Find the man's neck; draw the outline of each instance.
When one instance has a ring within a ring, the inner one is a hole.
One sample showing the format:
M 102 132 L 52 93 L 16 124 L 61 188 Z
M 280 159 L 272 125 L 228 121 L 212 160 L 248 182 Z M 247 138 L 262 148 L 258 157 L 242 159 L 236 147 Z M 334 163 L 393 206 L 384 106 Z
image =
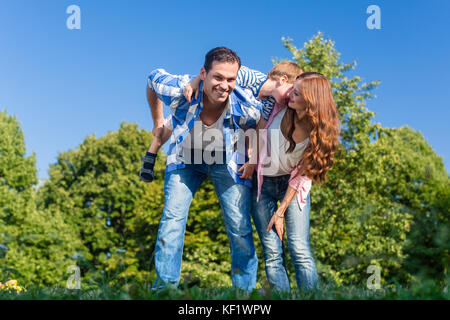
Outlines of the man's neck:
M 212 113 L 216 112 L 223 111 L 226 106 L 227 103 L 229 98 L 224 102 L 222 103 L 215 103 L 211 102 L 207 95 L 203 94 L 203 110 L 206 110 L 207 113 Z
M 204 93 L 203 96 L 203 109 L 200 114 L 199 116 L 201 120 L 204 124 L 209 126 L 216 122 L 220 117 L 224 110 L 228 102 L 229 96 L 228 98 L 225 102 L 221 103 L 212 103 Z

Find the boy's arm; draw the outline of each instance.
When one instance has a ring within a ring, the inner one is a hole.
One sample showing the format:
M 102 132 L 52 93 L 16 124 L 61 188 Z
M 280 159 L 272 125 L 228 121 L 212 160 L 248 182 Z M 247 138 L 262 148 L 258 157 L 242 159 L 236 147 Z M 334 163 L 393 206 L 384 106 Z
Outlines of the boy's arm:
M 198 99 L 198 97 L 200 89 L 200 83 L 201 81 L 200 76 L 197 76 L 191 80 L 185 87 L 183 91 L 183 94 L 186 99 L 191 104 L 192 96 L 195 95 L 195 99 Z
M 249 67 L 242 66 L 239 70 L 237 75 L 236 84 L 245 89 L 250 89 L 254 94 L 254 92 L 258 93 L 261 87 L 267 79 L 267 76 L 263 73 L 259 71 L 248 68 Z M 255 98 L 259 103 L 260 108 L 262 117 L 267 121 L 272 110 L 274 106 L 275 101 L 273 97 L 269 97 L 264 99 L 260 99 L 255 97 Z
M 259 90 L 258 89 L 262 83 L 266 81 L 267 77 L 265 74 L 259 71 L 251 69 L 245 66 L 243 66 L 239 69 L 236 80 L 236 84 L 244 88 L 250 88 L 248 89 L 254 88 L 255 90 Z
M 261 99 L 256 99 L 261 102 L 262 108 L 261 110 L 262 120 L 268 121 L 268 120 L 273 109 L 275 104 L 275 99 L 272 97 L 267 97 L 269 98 Z

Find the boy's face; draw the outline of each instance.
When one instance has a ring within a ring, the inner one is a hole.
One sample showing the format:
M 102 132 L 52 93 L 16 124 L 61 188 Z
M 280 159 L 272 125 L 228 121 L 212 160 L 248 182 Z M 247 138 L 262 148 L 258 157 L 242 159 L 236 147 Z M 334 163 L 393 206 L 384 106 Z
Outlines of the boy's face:
M 204 81 L 203 86 L 203 92 L 207 97 L 210 102 L 214 104 L 224 103 L 234 89 L 236 82 L 237 75 L 239 68 L 238 63 L 220 62 L 214 61 L 211 68 L 208 73 L 203 67 L 201 70 L 200 75 L 200 79 Z
M 292 88 L 293 84 L 287 82 L 287 80 L 286 80 L 282 78 L 273 81 L 277 81 L 276 82 L 275 86 L 272 92 L 272 96 L 273 96 L 277 103 L 283 104 L 287 103 L 287 101 L 289 98 L 289 93 Z

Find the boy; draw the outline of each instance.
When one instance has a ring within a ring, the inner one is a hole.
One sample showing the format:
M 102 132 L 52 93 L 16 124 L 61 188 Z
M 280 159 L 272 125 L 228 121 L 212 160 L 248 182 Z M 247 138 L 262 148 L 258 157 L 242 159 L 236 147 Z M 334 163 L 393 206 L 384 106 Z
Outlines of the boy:
M 303 73 L 302 69 L 294 62 L 284 61 L 275 65 L 270 71 L 267 76 L 259 71 L 253 70 L 243 66 L 239 70 L 236 81 L 236 84 L 246 90 L 250 90 L 252 95 L 262 103 L 263 107 L 261 112 L 264 118 L 259 121 L 257 128 L 264 128 L 264 127 L 275 102 L 280 103 L 285 103 L 287 96 L 295 81 L 296 77 Z M 165 121 L 163 127 L 157 128 L 154 133 L 154 137 L 152 143 L 143 160 L 143 164 L 139 174 L 140 179 L 145 182 L 151 182 L 154 178 L 154 174 L 153 170 L 158 151 L 167 141 L 170 137 L 172 132 L 172 119 L 170 115 Z M 190 104 L 193 95 L 197 100 L 199 92 L 200 79 L 197 75 L 184 89 L 183 94 Z M 255 166 L 244 165 L 241 169 L 243 179 L 250 179 Z

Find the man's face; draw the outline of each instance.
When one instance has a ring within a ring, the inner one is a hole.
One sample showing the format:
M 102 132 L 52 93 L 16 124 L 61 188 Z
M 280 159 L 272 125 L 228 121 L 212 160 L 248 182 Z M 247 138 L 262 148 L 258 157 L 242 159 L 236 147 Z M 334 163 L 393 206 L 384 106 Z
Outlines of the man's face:
M 214 61 L 211 68 L 207 74 L 204 68 L 201 69 L 200 78 L 204 81 L 203 88 L 203 92 L 207 97 L 210 102 L 214 104 L 218 103 L 222 103 L 226 101 L 228 97 L 234 89 L 236 81 L 237 74 L 239 69 L 238 63 L 220 62 Z

